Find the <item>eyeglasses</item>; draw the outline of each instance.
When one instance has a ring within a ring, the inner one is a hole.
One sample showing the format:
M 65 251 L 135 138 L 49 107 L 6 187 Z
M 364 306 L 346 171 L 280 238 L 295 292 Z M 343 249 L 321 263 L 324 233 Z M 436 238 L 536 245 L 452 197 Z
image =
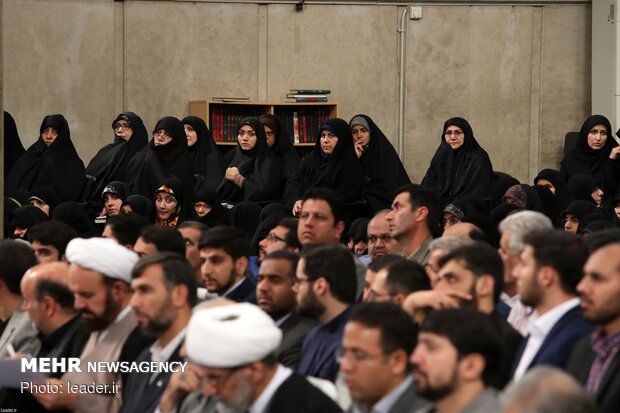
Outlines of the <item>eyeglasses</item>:
M 276 242 L 278 241 L 283 242 L 287 241 L 285 239 L 280 237 L 274 233 L 269 233 L 265 238 L 266 241 L 271 242 Z
M 117 130 L 119 128 L 126 131 L 130 129 L 131 129 L 131 125 L 128 123 L 123 123 L 120 122 L 116 123 L 112 126 L 113 130 Z
M 335 357 L 338 364 L 342 364 L 346 359 L 350 362 L 355 364 L 377 359 L 385 356 L 384 354 L 376 355 L 371 355 L 361 351 L 357 350 L 353 350 L 349 351 L 341 348 L 335 351 Z
M 218 375 L 205 375 L 201 380 L 203 385 L 206 383 L 215 388 L 219 387 L 229 379 L 232 375 L 245 367 L 246 366 L 240 366 L 231 368 L 226 372 L 222 374 Z
M 166 131 L 162 129 L 159 130 L 153 133 L 153 136 L 156 137 L 162 137 L 172 139 L 172 136 Z
M 384 243 L 388 242 L 394 238 L 389 234 L 382 234 L 378 236 L 374 235 L 372 235 L 368 236 L 368 242 L 373 244 L 380 240 Z
M 460 130 L 455 130 L 457 131 L 446 131 L 444 134 L 444 136 L 457 136 L 464 135 L 464 132 Z

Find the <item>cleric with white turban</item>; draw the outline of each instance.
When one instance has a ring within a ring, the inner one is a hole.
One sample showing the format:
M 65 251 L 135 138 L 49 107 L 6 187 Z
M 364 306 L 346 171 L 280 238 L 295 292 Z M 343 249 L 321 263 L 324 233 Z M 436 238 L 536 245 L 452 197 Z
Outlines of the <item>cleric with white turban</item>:
M 131 270 L 139 258 L 137 254 L 122 246 L 112 239 L 106 238 L 77 238 L 70 241 L 66 248 L 65 255 L 70 263 L 75 264 L 85 269 L 98 272 L 107 277 L 116 279 L 131 283 Z
M 253 362 L 260 361 L 277 350 L 282 338 L 282 333 L 270 316 L 255 305 L 247 303 L 229 305 L 207 308 L 196 311 L 189 322 L 186 339 L 186 346 L 188 355 L 191 361 L 204 366 L 218 368 L 226 368 L 237 367 Z

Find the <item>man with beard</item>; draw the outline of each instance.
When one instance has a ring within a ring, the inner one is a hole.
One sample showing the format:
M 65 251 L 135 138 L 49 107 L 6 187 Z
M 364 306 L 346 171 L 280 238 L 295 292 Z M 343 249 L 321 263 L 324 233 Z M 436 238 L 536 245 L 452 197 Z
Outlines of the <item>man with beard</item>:
M 196 290 L 197 283 L 193 269 L 184 256 L 176 253 L 166 252 L 151 255 L 139 261 L 133 269 L 131 286 L 133 293 L 130 302 L 141 329 L 149 335 L 157 338 L 151 347 L 143 351 L 137 358 L 136 362 L 181 362 L 182 358 L 178 353 L 185 337 L 186 327 L 191 316 L 191 309 L 197 303 Z M 168 383 L 171 373 L 164 372 L 160 373 L 134 373 L 129 375 L 124 387 L 122 412 L 128 413 L 135 412 L 149 413 L 155 410 L 162 394 Z
M 598 326 L 591 336 L 585 337 L 576 345 L 566 370 L 585 386 L 586 391 L 595 401 L 602 413 L 617 413 L 620 403 L 620 231 L 613 230 L 591 235 L 587 242 L 591 254 L 584 267 L 584 276 L 576 288 L 581 297 L 581 306 L 585 319 Z
M 76 238 L 69 243 L 66 250 L 66 257 L 70 263 L 69 272 L 69 288 L 74 295 L 74 307 L 82 313 L 82 318 L 91 331 L 88 341 L 80 356 L 82 366 L 86 366 L 88 362 L 115 361 L 134 361 L 137 355 L 151 342 L 138 331 L 136 318 L 129 304 L 131 293 L 129 284 L 131 280 L 131 269 L 138 259 L 137 255 L 110 239 L 100 238 L 92 238 L 88 239 Z M 51 410 L 64 408 L 76 412 L 118 412 L 121 402 L 120 386 L 117 386 L 121 376 L 115 372 L 82 370 L 82 372 L 66 372 L 60 380 L 54 379 L 49 381 L 50 385 L 62 388 L 62 392 L 53 393 L 49 392 L 34 394 L 38 401 L 47 408 Z M 68 383 L 75 385 L 89 385 L 93 383 L 108 385 L 109 393 L 77 393 L 68 391 Z
M 576 290 L 577 285 L 582 277 L 582 270 L 587 258 L 587 251 L 580 236 L 564 231 L 552 230 L 529 233 L 524 239 L 524 246 L 514 273 L 516 279 L 517 291 L 523 304 L 535 309 L 528 326 L 528 336 L 522 343 L 517 353 L 513 367 L 513 379 L 518 380 L 532 367 L 542 364 L 565 368 L 574 345 L 582 337 L 589 334 L 593 330 L 593 326 L 584 320 Z
M 424 266 L 428 263 L 429 245 L 438 229 L 441 211 L 439 198 L 435 193 L 418 185 L 409 185 L 399 189 L 393 201 L 391 210 L 387 215 L 391 236 L 398 242 L 403 254 L 408 259 L 414 261 Z
M 390 211 L 388 208 L 377 212 L 369 222 L 367 227 L 368 245 L 368 254 L 372 261 L 385 255 L 392 254 L 400 254 L 400 247 L 398 242 L 392 237 L 387 216 Z
M 472 308 L 489 315 L 499 324 L 503 346 L 502 355 L 501 374 L 498 382 L 494 384 L 501 389 L 507 384 L 517 348 L 522 340 L 522 336 L 508 324 L 502 316 L 497 313 L 496 308 L 503 287 L 503 264 L 498 252 L 485 243 L 475 243 L 457 248 L 440 258 L 438 263 L 440 268 L 437 280 L 430 291 L 419 291 L 411 294 L 406 298 L 403 308 L 421 322 L 429 311 L 433 309 L 456 308 Z
M 304 252 L 297 266 L 295 288 L 298 312 L 319 321 L 320 325 L 309 332 L 303 344 L 298 372 L 304 375 L 312 376 L 328 380 L 335 381 L 338 371 L 338 365 L 335 358 L 335 352 L 340 347 L 344 328 L 350 312 L 350 305 L 355 301 L 357 289 L 355 267 L 352 254 L 347 250 L 337 245 L 329 246 L 315 247 Z
M 340 370 L 354 403 L 349 410 L 350 413 L 372 412 L 395 413 L 410 413 L 426 405 L 425 401 L 414 394 L 414 386 L 410 371 L 409 357 L 415 345 L 417 332 L 417 328 L 404 311 L 392 303 L 368 303 L 358 306 L 352 310 L 350 318 L 345 327 L 341 349 L 337 355 L 340 366 Z
M 248 263 L 250 247 L 247 235 L 240 229 L 230 226 L 219 226 L 206 231 L 200 242 L 200 257 L 202 261 L 201 272 L 204 285 L 210 293 L 239 302 L 247 302 L 256 303 L 256 285 L 248 270 Z
M 276 361 L 275 351 L 279 348 L 282 333 L 270 317 L 256 306 L 248 303 L 239 303 L 228 305 L 198 310 L 191 318 L 187 331 L 186 346 L 189 360 L 201 367 L 203 392 L 216 399 L 219 413 L 262 412 L 266 413 L 287 412 L 328 413 L 341 412 L 340 408 L 327 396 L 301 376 Z
M 295 312 L 296 300 L 293 289 L 295 274 L 299 258 L 297 254 L 286 250 L 278 250 L 268 254 L 263 259 L 259 271 L 256 291 L 258 306 L 264 311 L 271 316 L 275 323 L 283 331 L 283 337 L 277 353 L 278 359 L 284 366 L 296 369 L 299 363 L 302 344 L 308 332 L 315 326 L 316 322 L 301 316 Z
M 472 309 L 446 309 L 432 312 L 421 326 L 417 344 L 410 358 L 413 368 L 413 375 L 416 384 L 415 391 L 418 395 L 431 401 L 434 405 L 421 410 L 420 413 L 497 413 L 501 411 L 496 390 L 491 387 L 500 362 L 501 344 L 496 323 L 487 315 Z

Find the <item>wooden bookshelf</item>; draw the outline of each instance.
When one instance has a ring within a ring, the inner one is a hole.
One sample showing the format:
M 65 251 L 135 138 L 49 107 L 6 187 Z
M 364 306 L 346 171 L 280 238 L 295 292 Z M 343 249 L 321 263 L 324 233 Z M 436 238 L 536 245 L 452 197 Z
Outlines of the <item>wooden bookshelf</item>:
M 245 117 L 258 117 L 263 114 L 273 114 L 279 118 L 284 128 L 286 128 L 295 146 L 302 148 L 314 146 L 321 122 L 338 116 L 338 104 L 329 102 L 289 103 L 249 102 L 197 101 L 189 101 L 189 114 L 203 119 L 207 123 L 215 141 L 219 145 L 227 145 L 236 144 L 238 122 Z

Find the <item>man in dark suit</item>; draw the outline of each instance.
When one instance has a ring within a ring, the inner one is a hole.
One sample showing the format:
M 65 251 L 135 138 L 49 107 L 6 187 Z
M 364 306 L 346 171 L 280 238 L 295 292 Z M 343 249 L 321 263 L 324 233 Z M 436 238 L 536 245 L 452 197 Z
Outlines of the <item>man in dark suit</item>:
M 354 405 L 349 409 L 349 413 L 377 411 L 388 413 L 409 413 L 417 410 L 428 404 L 425 400 L 415 395 L 413 378 L 410 374 L 409 356 L 413 350 L 416 341 L 417 329 L 407 314 L 395 304 L 386 302 L 363 304 L 353 309 L 344 331 L 341 350 L 338 354 L 340 370 L 347 385 Z
M 195 272 L 184 256 L 176 253 L 165 252 L 148 256 L 139 261 L 132 271 L 131 287 L 134 292 L 130 301 L 142 330 L 158 338 L 151 347 L 144 350 L 137 358 L 136 362 L 182 362 L 179 352 L 185 336 L 185 330 L 191 316 L 191 310 L 197 301 Z M 170 378 L 170 372 L 153 373 L 153 372 L 130 374 L 124 387 L 122 412 L 138 412 L 149 413 L 155 410 Z
M 235 227 L 227 226 L 219 226 L 207 230 L 200 241 L 200 257 L 202 261 L 201 270 L 204 285 L 210 293 L 238 302 L 245 302 L 256 303 L 256 284 L 248 270 L 250 246 L 248 237 L 243 231 Z
M 279 348 L 282 335 L 281 330 L 276 326 L 271 317 L 254 305 L 247 303 L 238 303 L 197 310 L 191 318 L 187 331 L 186 345 L 188 357 L 192 362 L 200 366 L 204 393 L 217 399 L 218 403 L 228 411 L 252 411 L 270 413 L 288 413 L 292 412 L 309 413 L 324 413 L 341 412 L 340 408 L 327 396 L 301 376 L 276 361 L 275 351 Z
M 545 230 L 529 233 L 524 238 L 524 246 L 514 272 L 518 294 L 522 303 L 535 310 L 529 321 L 527 336 L 522 342 L 517 352 L 513 366 L 513 380 L 519 380 L 527 370 L 537 365 L 551 365 L 564 369 L 575 344 L 580 338 L 592 332 L 594 326 L 584 320 L 577 295 L 576 287 L 582 277 L 582 270 L 587 258 L 587 251 L 581 237 L 566 231 L 554 230 Z
M 576 345 L 566 370 L 585 386 L 586 390 L 594 399 L 602 413 L 616 413 L 620 404 L 620 231 L 614 230 L 591 235 L 588 239 L 588 249 L 592 252 L 584 267 L 584 276 L 578 285 L 577 290 L 581 297 L 581 306 L 585 319 L 599 326 L 590 337 L 585 337 Z
M 277 326 L 283 331 L 283 337 L 278 352 L 278 359 L 284 366 L 296 369 L 299 363 L 302 344 L 307 333 L 317 325 L 316 321 L 301 316 L 295 312 L 296 299 L 293 287 L 297 265 L 299 258 L 297 254 L 286 250 L 279 250 L 267 254 L 262 261 L 258 276 L 257 291 L 257 299 L 259 307 L 272 317 Z

